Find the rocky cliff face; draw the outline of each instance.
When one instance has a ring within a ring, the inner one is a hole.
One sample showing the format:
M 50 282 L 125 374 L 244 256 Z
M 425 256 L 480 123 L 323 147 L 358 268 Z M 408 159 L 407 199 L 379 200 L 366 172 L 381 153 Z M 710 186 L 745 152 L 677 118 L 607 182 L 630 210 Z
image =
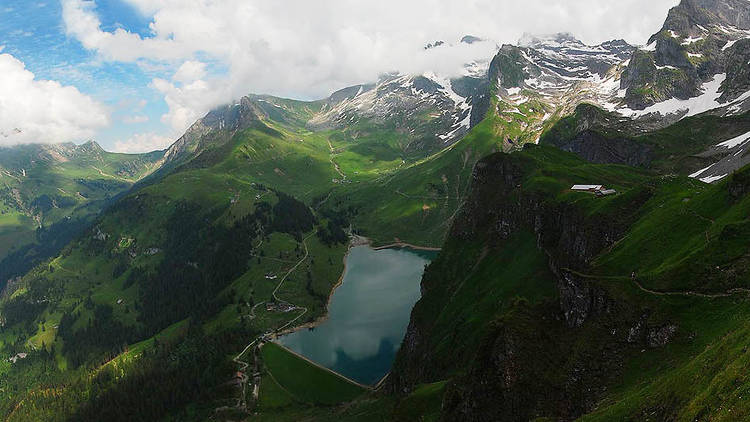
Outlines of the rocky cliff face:
M 460 77 L 446 78 L 430 73 L 419 75 L 404 75 L 400 74 L 386 75 L 376 84 L 354 86 L 337 92 L 327 99 L 322 110 L 311 119 L 308 125 L 312 130 L 350 128 L 362 124 L 370 124 L 398 131 L 413 140 L 422 139 L 413 147 L 430 151 L 438 150 L 453 143 L 465 135 L 471 127 L 481 121 L 486 111 L 483 101 L 489 89 L 485 76 L 486 65 L 477 68 Z
M 506 121 L 523 120 L 523 130 L 538 135 L 524 137 L 524 142 L 535 141 L 545 128 L 545 122 L 570 114 L 580 103 L 591 103 L 629 119 L 643 130 L 667 127 L 682 118 L 708 112 L 723 116 L 742 114 L 750 109 L 750 81 L 747 68 L 749 29 L 747 17 L 750 13 L 750 3 L 740 0 L 685 0 L 670 11 L 662 29 L 653 35 L 646 46 L 634 48 L 620 39 L 589 47 L 566 33 L 547 36 L 526 35 L 515 45 L 504 45 L 491 62 L 489 73 L 490 83 L 497 87 L 498 115 Z
M 571 419 L 590 410 L 610 382 L 621 370 L 625 356 L 639 349 L 660 346 L 671 340 L 678 328 L 666 322 L 655 322 L 649 318 L 650 312 L 612 296 L 596 279 L 584 275 L 592 258 L 619 239 L 634 220 L 639 209 L 652 195 L 645 189 L 622 202 L 617 217 L 588 215 L 573 204 L 549 200 L 545 195 L 524 190 L 523 184 L 531 164 L 523 158 L 497 153 L 482 160 L 474 169 L 472 191 L 454 224 L 446 248 L 470 244 L 478 239 L 485 239 L 485 259 L 492 259 L 493 251 L 508 244 L 520 230 L 533 231 L 537 240 L 537 246 L 547 257 L 547 265 L 554 278 L 557 297 L 534 305 L 520 300 L 509 312 L 498 313 L 483 331 L 479 349 L 472 353 L 467 368 L 435 351 L 437 338 L 443 350 L 459 350 L 463 344 L 445 344 L 446 334 L 433 331 L 434 312 L 460 287 L 461 281 L 447 281 L 448 287 L 436 283 L 446 283 L 446 274 L 465 274 L 469 269 L 428 268 L 423 281 L 423 297 L 412 312 L 412 319 L 389 381 L 389 390 L 402 394 L 418 383 L 435 381 L 456 375 L 449 384 L 443 404 L 445 420 L 483 421 L 488 420 L 524 421 L 539 417 Z
M 654 104 L 671 99 L 686 100 L 699 96 L 707 91 L 707 83 L 715 79 L 718 74 L 733 82 L 722 85 L 716 107 L 736 101 L 746 92 L 747 77 L 737 72 L 736 66 L 730 66 L 738 53 L 734 46 L 750 36 L 750 4 L 742 0 L 683 0 L 679 5 L 671 9 L 662 29 L 650 38 L 646 47 L 640 49 L 633 54 L 621 80 L 621 88 L 627 91 L 623 101 L 633 110 L 642 110 Z M 736 83 L 741 87 L 728 87 Z
M 725 66 L 727 76 L 722 86 L 723 91 L 722 95 L 718 100 L 722 102 L 729 102 L 741 97 L 745 93 L 750 92 L 750 67 L 748 64 L 750 61 L 750 38 L 745 38 L 734 42 L 730 45 L 731 41 L 726 44 L 722 49 L 726 51 Z
M 562 119 L 542 136 L 540 143 L 551 144 L 565 151 L 572 152 L 589 162 L 600 163 L 624 164 L 639 167 L 647 167 L 653 158 L 651 146 L 634 140 L 632 134 L 638 133 L 638 129 L 633 126 L 633 122 L 616 114 L 607 112 L 587 104 L 582 104 L 576 108 L 575 113 Z
M 496 88 L 497 107 L 496 113 L 505 121 L 517 120 L 523 122 L 522 129 L 526 133 L 524 138 L 528 141 L 537 140 L 548 122 L 570 113 L 580 104 L 586 102 L 605 106 L 617 95 L 622 64 L 636 48 L 621 40 L 612 41 L 593 46 L 586 45 L 568 33 L 540 36 L 525 35 L 516 46 L 504 45 L 490 63 L 489 80 Z
M 308 125 L 312 130 L 352 128 L 369 125 L 396 131 L 409 142 L 406 153 L 423 151 L 428 153 L 437 151 L 459 140 L 475 125 L 483 119 L 488 108 L 488 98 L 490 87 L 487 77 L 489 57 L 478 57 L 465 65 L 458 74 L 439 74 L 435 72 L 425 72 L 421 74 L 407 74 L 398 72 L 382 75 L 376 83 L 352 86 L 338 91 L 325 100 L 322 109 L 311 118 Z M 454 44 L 444 41 L 436 41 L 425 46 L 426 54 L 441 54 L 450 49 L 472 48 L 485 54 L 496 50 L 495 43 L 472 36 L 466 36 Z
M 528 170 L 518 163 L 524 161 L 502 154 L 496 154 L 478 162 L 473 173 L 472 191 L 451 230 L 452 237 L 469 241 L 489 229 L 491 238 L 496 242 L 501 242 L 523 228 L 532 229 L 536 236 L 538 245 L 549 257 L 553 272 L 563 268 L 583 270 L 595 255 L 621 237 L 631 222 L 630 218 L 649 197 L 650 193 L 646 190 L 623 205 L 619 219 L 610 219 L 605 216 L 585 216 L 574 204 L 552 201 L 542 193 L 524 191 L 522 184 Z
M 647 166 L 651 160 L 650 155 L 650 147 L 624 137 L 609 138 L 596 131 L 587 130 L 577 134 L 574 138 L 561 147 L 563 150 L 575 153 L 590 162 L 597 163 L 609 163 L 624 164 L 632 166 Z
M 196 122 L 175 142 L 164 152 L 165 169 L 170 168 L 177 164 L 182 163 L 196 156 L 209 146 L 216 146 L 216 137 L 211 135 L 222 133 L 232 133 L 245 129 L 258 122 L 264 113 L 257 103 L 257 99 L 250 96 L 245 96 L 237 103 L 220 107 L 211 111 L 204 117 Z

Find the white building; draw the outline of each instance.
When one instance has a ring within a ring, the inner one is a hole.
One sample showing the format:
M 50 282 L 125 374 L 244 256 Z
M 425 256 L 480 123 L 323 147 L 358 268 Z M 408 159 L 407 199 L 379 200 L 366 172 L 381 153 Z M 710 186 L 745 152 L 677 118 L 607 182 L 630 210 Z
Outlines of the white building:
M 582 191 L 593 192 L 600 191 L 604 189 L 604 185 L 573 185 L 570 190 L 577 191 Z

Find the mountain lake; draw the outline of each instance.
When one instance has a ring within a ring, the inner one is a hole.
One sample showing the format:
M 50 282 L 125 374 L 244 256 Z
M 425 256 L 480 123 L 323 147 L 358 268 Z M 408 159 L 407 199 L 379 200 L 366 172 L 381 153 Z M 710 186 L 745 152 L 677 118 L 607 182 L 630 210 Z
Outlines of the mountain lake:
M 335 290 L 330 300 L 327 319 L 315 327 L 302 329 L 282 336 L 277 340 L 280 344 L 318 364 L 364 385 L 375 385 L 388 373 L 408 326 L 411 310 L 420 297 L 420 285 L 425 266 L 437 256 L 437 252 L 404 248 L 375 250 L 367 246 L 355 246 L 348 252 L 342 284 Z

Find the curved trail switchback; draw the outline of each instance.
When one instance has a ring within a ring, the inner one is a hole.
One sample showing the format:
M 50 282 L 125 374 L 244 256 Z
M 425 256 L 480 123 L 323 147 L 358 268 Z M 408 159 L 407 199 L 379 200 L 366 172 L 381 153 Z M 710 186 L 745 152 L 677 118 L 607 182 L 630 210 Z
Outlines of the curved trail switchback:
M 239 369 L 241 386 L 241 395 L 237 402 L 235 408 L 244 412 L 248 410 L 247 395 L 248 382 L 252 378 L 246 374 L 251 364 L 241 358 L 252 348 L 253 352 L 253 366 L 252 377 L 253 400 L 257 401 L 259 393 L 260 383 L 259 358 L 258 357 L 260 347 L 270 332 L 267 332 L 258 336 L 252 341 L 236 356 L 232 360 L 239 365 Z M 305 254 L 298 262 L 287 271 L 281 279 L 272 293 L 272 299 L 278 302 L 283 302 L 277 295 L 286 280 L 309 256 L 309 250 L 306 242 L 315 232 L 305 236 L 301 242 L 304 248 Z M 308 312 L 308 308 L 287 302 L 293 307 L 298 310 L 303 310 L 300 314 L 273 331 L 284 330 L 302 317 Z M 251 309 L 250 317 L 255 318 L 255 308 L 267 302 L 261 302 L 254 305 Z

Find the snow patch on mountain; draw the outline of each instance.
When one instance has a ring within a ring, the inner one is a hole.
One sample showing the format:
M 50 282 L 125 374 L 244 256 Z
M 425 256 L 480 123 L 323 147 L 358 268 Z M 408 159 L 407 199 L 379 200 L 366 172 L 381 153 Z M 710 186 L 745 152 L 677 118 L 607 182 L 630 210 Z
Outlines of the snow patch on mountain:
M 681 44 L 681 45 L 686 46 L 690 45 L 699 41 L 705 40 L 703 36 L 700 37 L 689 37 L 685 39 L 684 40 Z
M 722 51 L 725 51 L 732 47 L 738 40 L 731 40 L 733 41 L 728 41 L 727 44 L 726 44 L 722 47 Z
M 746 100 L 750 99 L 750 90 L 741 95 L 735 100 L 731 104 L 728 108 L 729 113 L 741 113 L 743 104 Z M 747 64 L 750 65 L 750 62 Z
M 726 173 L 715 175 L 700 176 L 706 173 L 710 173 L 710 170 L 717 164 L 712 164 L 704 168 L 699 170 L 688 176 L 692 178 L 700 180 L 705 183 L 712 183 L 718 181 L 722 179 L 728 175 L 728 173 Z
M 689 175 L 690 178 L 698 178 L 698 176 L 710 169 L 714 164 L 712 164 L 695 172 Z
M 698 179 L 706 183 L 712 183 L 716 181 L 718 181 L 722 179 L 728 175 L 728 173 L 727 173 L 719 175 L 703 177 Z
M 711 183 L 720 180 L 735 170 L 744 166 L 750 164 L 750 157 L 746 154 L 750 149 L 750 132 L 746 132 L 727 140 L 724 140 L 700 155 L 706 157 L 719 157 L 719 160 L 691 174 L 690 177 L 698 179 L 707 183 Z
M 716 145 L 720 147 L 725 147 L 731 149 L 746 142 L 750 140 L 750 132 L 744 134 L 728 140 Z
M 719 90 L 722 84 L 726 78 L 726 74 L 716 74 L 712 80 L 703 84 L 701 95 L 686 100 L 682 100 L 674 98 L 657 103 L 642 110 L 633 110 L 626 107 L 614 110 L 621 114 L 631 118 L 635 118 L 652 114 L 659 114 L 663 116 L 683 113 L 682 117 L 686 117 L 695 115 L 724 106 L 717 101 L 722 94 Z
M 468 130 L 470 127 L 470 120 L 472 107 L 469 103 L 469 99 L 458 94 L 453 86 L 453 82 L 448 78 L 439 76 L 431 72 L 421 75 L 438 84 L 441 88 L 439 91 L 453 102 L 455 109 L 454 125 L 451 127 L 449 132 L 442 134 L 436 136 L 445 142 L 454 138 L 459 131 L 463 129 Z

